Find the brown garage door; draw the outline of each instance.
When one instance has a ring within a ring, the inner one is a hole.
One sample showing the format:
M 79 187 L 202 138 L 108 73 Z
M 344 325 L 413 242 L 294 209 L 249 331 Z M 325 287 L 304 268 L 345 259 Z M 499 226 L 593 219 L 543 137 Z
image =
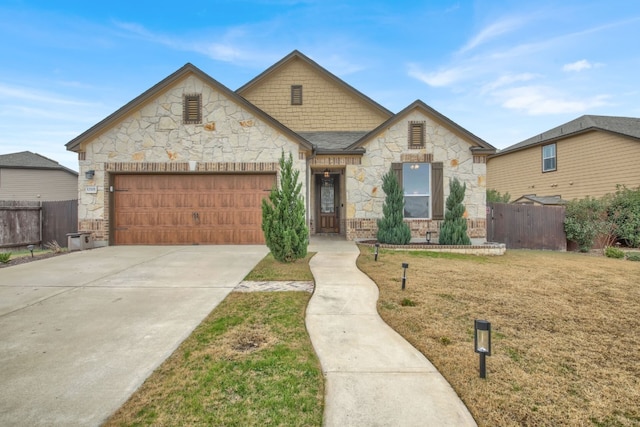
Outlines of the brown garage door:
M 263 244 L 261 201 L 267 196 L 275 181 L 275 175 L 190 175 L 115 175 L 114 180 L 114 208 L 113 235 L 115 244 Z

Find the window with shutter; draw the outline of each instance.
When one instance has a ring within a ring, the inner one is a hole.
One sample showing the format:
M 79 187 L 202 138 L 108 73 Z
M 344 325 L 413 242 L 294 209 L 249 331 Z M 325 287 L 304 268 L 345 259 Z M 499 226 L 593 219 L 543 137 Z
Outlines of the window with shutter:
M 183 98 L 183 124 L 198 124 L 202 123 L 202 111 L 201 94 L 186 94 Z
M 291 105 L 302 105 L 302 85 L 292 85 L 291 88 Z
M 409 148 L 423 148 L 425 145 L 425 122 L 409 122 L 409 135 L 408 139 L 410 144 L 408 144 Z
M 396 176 L 405 196 L 405 207 L 404 218 L 424 218 L 436 220 L 444 219 L 443 162 L 437 162 L 435 163 L 393 163 L 391 168 Z

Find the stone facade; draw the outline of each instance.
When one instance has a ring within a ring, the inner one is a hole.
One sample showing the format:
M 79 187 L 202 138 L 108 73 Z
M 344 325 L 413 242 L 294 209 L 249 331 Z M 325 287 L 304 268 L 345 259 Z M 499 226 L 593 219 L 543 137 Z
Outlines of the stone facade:
M 109 214 L 109 185 L 111 173 L 126 172 L 156 173 L 229 172 L 245 173 L 264 169 L 264 165 L 277 165 L 282 153 L 292 153 L 296 167 L 304 177 L 306 173 L 306 155 L 298 143 L 250 112 L 235 101 L 193 75 L 189 75 L 94 138 L 84 143 L 81 148 L 80 172 L 78 181 L 79 201 L 79 231 L 93 232 L 97 246 L 108 244 Z M 183 124 L 183 94 L 202 93 L 202 124 Z M 92 179 L 85 179 L 85 173 L 90 170 L 96 171 Z M 305 183 L 302 179 L 302 194 L 306 194 Z
M 390 170 L 392 163 L 423 161 L 443 163 L 444 183 L 444 195 L 445 201 L 449 194 L 449 180 L 455 178 L 466 184 L 465 200 L 466 214 L 469 225 L 469 235 L 473 238 L 484 238 L 486 234 L 486 166 L 483 156 L 474 156 L 467 141 L 440 123 L 419 110 L 415 109 L 404 117 L 372 138 L 365 146 L 366 152 L 360 165 L 347 165 L 346 170 L 346 187 L 347 197 L 346 212 L 347 228 L 346 233 L 348 239 L 367 238 L 374 238 L 377 231 L 376 219 L 382 217 L 382 211 L 385 195 L 381 188 L 383 175 Z M 410 122 L 425 122 L 426 145 L 423 149 L 408 148 L 407 131 Z M 417 219 L 408 221 L 414 238 L 426 235 L 426 231 L 432 231 L 436 237 L 442 221 Z

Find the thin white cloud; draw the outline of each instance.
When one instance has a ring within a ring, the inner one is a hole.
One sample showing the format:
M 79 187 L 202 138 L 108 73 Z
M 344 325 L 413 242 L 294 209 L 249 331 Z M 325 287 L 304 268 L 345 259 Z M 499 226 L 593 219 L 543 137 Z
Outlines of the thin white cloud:
M 568 72 L 579 72 L 583 70 L 592 68 L 594 66 L 588 61 L 583 59 L 572 63 L 565 64 L 563 67 L 563 71 Z
M 513 31 L 521 26 L 523 22 L 520 18 L 508 18 L 494 23 L 488 26 L 483 29 L 463 46 L 458 52 L 460 54 L 465 53 L 500 36 Z
M 540 74 L 528 73 L 521 73 L 519 74 L 509 74 L 503 75 L 494 81 L 484 85 L 481 89 L 481 94 L 484 94 L 495 91 L 495 90 L 515 83 L 529 81 L 540 77 Z
M 51 94 L 37 91 L 28 88 L 15 86 L 11 86 L 0 84 L 0 97 L 23 100 L 21 101 L 30 101 L 38 103 L 77 106 L 88 106 L 92 104 L 61 97 L 55 94 Z
M 582 113 L 597 107 L 608 105 L 607 99 L 610 97 L 606 95 L 600 95 L 584 99 L 572 99 L 547 86 L 522 86 L 499 91 L 494 94 L 504 108 L 519 111 L 531 115 L 561 114 L 572 113 Z
M 414 64 L 410 64 L 408 74 L 412 77 L 432 87 L 440 87 L 449 86 L 466 78 L 471 70 L 463 68 L 453 68 L 445 69 L 435 72 L 425 72 L 416 65 Z

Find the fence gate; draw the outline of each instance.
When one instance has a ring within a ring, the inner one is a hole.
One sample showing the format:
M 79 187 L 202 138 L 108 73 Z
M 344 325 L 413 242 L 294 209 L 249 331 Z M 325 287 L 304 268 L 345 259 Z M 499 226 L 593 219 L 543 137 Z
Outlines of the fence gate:
M 565 206 L 543 206 L 520 204 L 487 203 L 487 240 L 493 242 L 504 243 L 508 249 L 534 249 L 566 251 L 567 247 L 566 234 L 564 230 Z

